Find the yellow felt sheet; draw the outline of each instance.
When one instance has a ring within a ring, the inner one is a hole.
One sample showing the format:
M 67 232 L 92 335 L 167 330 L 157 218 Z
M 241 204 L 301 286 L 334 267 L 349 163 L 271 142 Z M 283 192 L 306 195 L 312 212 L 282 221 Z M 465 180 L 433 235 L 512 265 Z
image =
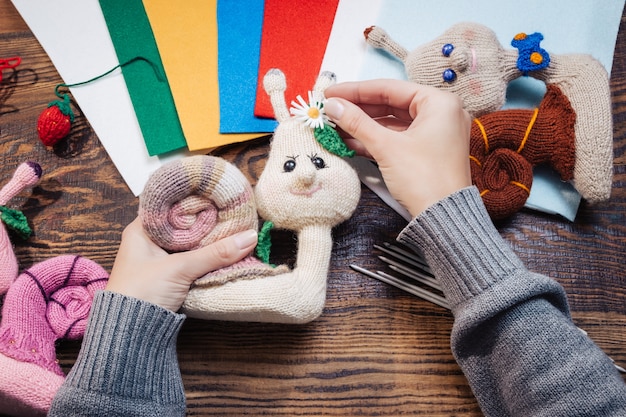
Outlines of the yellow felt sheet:
M 222 145 L 244 141 L 261 136 L 265 133 L 219 134 L 220 119 L 219 108 L 217 20 L 217 0 L 185 0 L 181 1 L 161 0 L 142 0 L 155 37 L 189 150 L 208 150 Z

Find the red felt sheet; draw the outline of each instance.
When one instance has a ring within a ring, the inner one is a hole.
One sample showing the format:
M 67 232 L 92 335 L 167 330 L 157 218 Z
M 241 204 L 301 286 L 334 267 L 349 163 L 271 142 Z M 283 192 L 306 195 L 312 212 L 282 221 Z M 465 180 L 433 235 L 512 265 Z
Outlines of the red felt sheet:
M 274 116 L 270 101 L 263 88 L 262 80 L 267 71 L 272 68 L 277 68 L 285 73 L 287 80 L 287 90 L 285 96 L 288 105 L 298 95 L 302 95 L 306 99 L 308 91 L 312 89 L 320 70 L 339 0 L 301 0 L 295 1 L 273 0 L 265 0 L 264 15 L 261 43 L 256 101 L 254 113 L 259 117 L 273 118 Z

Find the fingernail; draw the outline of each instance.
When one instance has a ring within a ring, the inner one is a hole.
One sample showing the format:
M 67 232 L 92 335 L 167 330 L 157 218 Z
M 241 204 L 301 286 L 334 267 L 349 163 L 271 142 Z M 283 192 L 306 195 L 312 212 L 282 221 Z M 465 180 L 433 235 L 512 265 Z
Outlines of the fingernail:
M 257 233 L 254 229 L 250 229 L 239 233 L 233 236 L 234 237 L 235 245 L 240 249 L 244 249 L 248 248 L 253 245 L 256 245 L 257 241 Z
M 342 118 L 344 110 L 344 106 L 340 101 L 336 99 L 331 98 L 327 99 L 324 105 L 324 109 L 328 117 L 336 121 Z

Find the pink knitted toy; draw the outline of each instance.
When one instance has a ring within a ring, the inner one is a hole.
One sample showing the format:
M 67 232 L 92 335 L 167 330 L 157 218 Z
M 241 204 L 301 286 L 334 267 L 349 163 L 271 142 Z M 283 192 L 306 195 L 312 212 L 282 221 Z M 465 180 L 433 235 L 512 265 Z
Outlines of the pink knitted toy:
M 7 292 L 2 309 L 2 320 L 0 324 L 0 410 L 10 415 L 21 416 L 45 415 L 56 392 L 66 377 L 56 360 L 55 345 L 56 339 L 80 339 L 84 333 L 94 293 L 104 287 L 108 278 L 107 272 L 93 261 L 77 256 L 66 255 L 53 258 L 35 265 L 18 276 Z
M 258 228 L 258 217 L 252 187 L 246 178 L 237 167 L 222 158 L 209 155 L 195 155 L 167 163 L 151 175 L 140 197 L 139 213 L 145 230 L 152 240 L 168 251 L 175 252 L 196 249 L 238 232 Z M 213 286 L 240 279 L 252 279 L 274 275 L 285 272 L 285 267 L 274 268 L 250 255 L 229 267 L 212 272 L 196 280 L 194 286 Z
M 17 276 L 18 272 L 18 265 L 8 233 L 5 225 L 13 229 L 18 233 L 25 237 L 30 236 L 31 231 L 23 214 L 16 210 L 6 207 L 6 204 L 14 197 L 25 189 L 36 185 L 39 181 L 42 174 L 41 168 L 38 163 L 30 162 L 23 162 L 16 170 L 12 178 L 0 191 L 0 211 L 2 222 L 0 222 L 0 295 L 4 294 Z

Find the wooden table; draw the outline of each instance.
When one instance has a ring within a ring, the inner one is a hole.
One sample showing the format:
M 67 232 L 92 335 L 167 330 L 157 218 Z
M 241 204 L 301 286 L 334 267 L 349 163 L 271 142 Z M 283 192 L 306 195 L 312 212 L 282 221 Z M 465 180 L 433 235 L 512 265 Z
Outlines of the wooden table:
M 422 414 L 432 416 L 474 416 L 482 414 L 449 348 L 449 336 L 453 321 L 450 312 L 350 270 L 349 262 L 374 270 L 383 268 L 373 244 L 393 240 L 406 222 L 364 187 L 360 206 L 352 218 L 334 230 L 335 241 L 328 282 L 327 305 L 321 318 L 307 325 L 284 325 L 186 320 L 178 341 L 180 365 L 187 394 L 189 415 L 392 416 Z M 110 271 L 123 228 L 135 217 L 138 203 L 115 168 L 86 120 L 78 116 L 71 138 L 53 149 L 43 147 L 36 134 L 36 117 L 54 97 L 54 87 L 62 81 L 50 61 L 9 0 L 0 0 L 0 57 L 21 56 L 23 61 L 16 71 L 6 70 L 0 89 L 0 153 L 4 156 L 0 171 L 1 185 L 9 178 L 20 161 L 37 160 L 45 171 L 40 185 L 12 201 L 12 206 L 22 207 L 34 230 L 34 236 L 24 242 L 15 241 L 15 251 L 22 269 L 60 254 L 77 253 L 92 259 Z M 530 269 L 553 277 L 567 289 L 574 320 L 616 361 L 626 366 L 626 15 L 622 15 L 611 80 L 614 119 L 615 173 L 611 200 L 593 207 L 583 203 L 575 222 L 524 210 L 497 227 Z M 254 184 L 268 150 L 267 138 L 223 149 L 218 154 L 236 163 Z M 57 356 L 66 373 L 71 368 L 80 347 L 78 342 L 60 342 Z M 282 234 L 282 243 L 273 246 L 279 262 L 292 261 L 295 250 L 293 235 Z

